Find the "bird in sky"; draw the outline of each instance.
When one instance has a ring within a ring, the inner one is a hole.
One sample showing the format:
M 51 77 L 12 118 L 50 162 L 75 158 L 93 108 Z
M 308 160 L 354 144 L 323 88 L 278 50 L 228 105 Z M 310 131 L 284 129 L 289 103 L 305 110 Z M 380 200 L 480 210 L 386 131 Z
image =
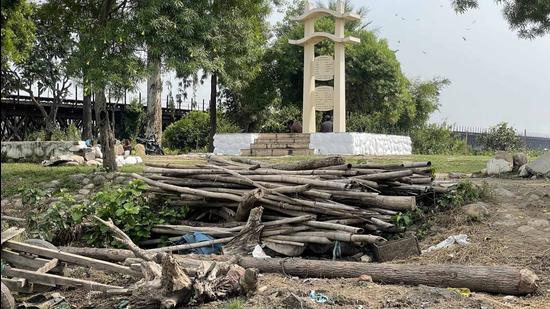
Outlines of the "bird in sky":
M 467 40 L 463 35 L 462 39 L 465 41 L 467 41 Z

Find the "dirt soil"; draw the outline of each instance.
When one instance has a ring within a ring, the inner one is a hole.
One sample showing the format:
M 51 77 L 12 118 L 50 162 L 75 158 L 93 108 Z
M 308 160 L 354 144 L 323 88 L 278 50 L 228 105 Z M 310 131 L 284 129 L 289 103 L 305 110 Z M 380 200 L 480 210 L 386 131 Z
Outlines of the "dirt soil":
M 539 277 L 540 288 L 536 294 L 520 297 L 472 292 L 470 296 L 463 296 L 449 289 L 424 286 L 383 285 L 355 278 L 347 279 L 322 279 L 312 278 L 304 279 L 274 274 L 261 274 L 256 293 L 239 301 L 215 302 L 200 306 L 200 308 L 488 308 L 550 308 L 550 182 L 541 180 L 489 179 L 473 181 L 480 183 L 486 180 L 494 192 L 494 197 L 487 202 L 490 216 L 479 222 L 467 221 L 464 213 L 459 210 L 449 213 L 439 214 L 433 219 L 434 223 L 420 243 L 422 250 L 443 240 L 452 235 L 465 234 L 469 236 L 470 245 L 462 247 L 458 246 L 428 253 L 421 256 L 407 259 L 396 263 L 454 263 L 472 265 L 510 265 L 533 270 Z M 88 307 L 94 297 L 83 290 L 58 290 L 74 308 Z M 99 282 L 119 284 L 123 286 L 130 283 L 128 278 L 116 278 L 100 275 L 77 268 L 72 271 L 71 276 L 95 280 Z M 323 304 L 316 303 L 309 298 L 310 290 L 328 296 L 328 301 Z

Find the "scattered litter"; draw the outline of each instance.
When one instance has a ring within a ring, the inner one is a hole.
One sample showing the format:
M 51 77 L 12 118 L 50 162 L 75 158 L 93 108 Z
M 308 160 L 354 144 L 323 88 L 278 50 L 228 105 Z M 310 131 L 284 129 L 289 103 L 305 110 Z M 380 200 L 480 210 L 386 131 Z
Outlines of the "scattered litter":
M 16 307 L 19 309 L 34 309 L 38 308 L 59 309 L 67 309 L 71 308 L 71 307 L 64 297 L 60 293 L 42 294 L 43 293 L 34 295 L 25 301 L 21 303 Z
M 457 244 L 463 246 L 469 245 L 470 243 L 467 235 L 463 234 L 458 234 L 460 235 L 453 235 L 448 237 L 448 238 L 434 246 L 432 246 L 427 249 L 422 251 L 422 253 L 425 253 L 450 247 L 456 243 Z
M 255 258 L 271 258 L 271 256 L 270 256 L 265 253 L 260 245 L 256 245 L 252 252 L 252 256 Z
M 471 296 L 471 292 L 470 289 L 466 288 L 447 288 L 448 290 L 456 293 L 460 295 L 465 297 L 469 297 Z
M 325 303 L 329 300 L 328 296 L 322 293 L 316 293 L 316 291 L 315 290 L 311 290 L 309 294 L 309 298 L 318 303 L 322 303 L 321 304 Z
M 177 244 L 182 244 L 186 243 L 189 244 L 206 241 L 210 241 L 214 239 L 213 237 L 207 234 L 198 232 L 188 234 L 184 235 L 181 239 Z M 214 245 L 198 248 L 192 249 L 191 251 L 198 254 L 208 255 L 213 254 L 217 254 L 221 252 L 222 248 L 222 244 L 214 244 Z

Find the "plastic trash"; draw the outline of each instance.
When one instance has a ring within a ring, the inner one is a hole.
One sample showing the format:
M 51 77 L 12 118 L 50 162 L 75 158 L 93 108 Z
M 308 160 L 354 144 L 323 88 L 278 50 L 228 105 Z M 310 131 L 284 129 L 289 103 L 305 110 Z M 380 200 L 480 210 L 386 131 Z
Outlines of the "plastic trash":
M 427 249 L 422 251 L 422 253 L 430 252 L 432 251 L 450 247 L 456 244 L 463 246 L 469 245 L 470 243 L 467 235 L 463 234 L 458 234 L 460 235 L 453 235 L 448 237 L 448 238 L 441 242 L 436 245 L 432 246 Z
M 271 258 L 271 256 L 270 256 L 265 253 L 260 245 L 256 245 L 252 252 L 252 256 L 255 258 Z
M 311 290 L 309 294 L 309 298 L 318 303 L 322 304 L 328 302 L 329 298 L 325 294 L 321 293 L 316 293 L 316 291 L 315 290 Z
M 469 297 L 471 296 L 471 292 L 470 289 L 466 288 L 447 288 L 447 289 L 460 295 L 464 297 Z
M 182 238 L 176 244 L 181 244 L 188 243 L 188 244 L 206 241 L 215 239 L 210 235 L 198 232 L 193 232 L 195 233 L 190 233 L 182 236 Z M 222 244 L 215 244 L 199 248 L 191 249 L 191 251 L 198 254 L 202 254 L 207 255 L 220 253 L 222 249 Z

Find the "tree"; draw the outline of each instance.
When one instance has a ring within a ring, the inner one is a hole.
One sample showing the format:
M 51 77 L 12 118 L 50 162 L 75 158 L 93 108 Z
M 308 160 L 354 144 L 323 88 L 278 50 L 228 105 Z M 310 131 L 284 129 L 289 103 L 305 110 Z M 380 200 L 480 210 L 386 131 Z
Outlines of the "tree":
M 532 0 L 495 0 L 495 2 L 503 6 L 503 14 L 510 26 L 512 30 L 516 31 L 521 38 L 527 38 L 532 39 L 536 37 L 540 37 L 550 33 L 550 1 L 544 0 L 540 0 L 536 1 Z M 477 8 L 479 4 L 477 0 L 453 0 L 452 3 L 456 11 L 460 13 L 463 13 L 468 10 Z
M 515 129 L 507 124 L 506 122 L 502 122 L 493 127 L 490 128 L 488 132 L 480 136 L 479 141 L 483 148 L 488 150 L 499 151 L 508 151 L 520 149 L 523 145 L 521 139 L 518 135 Z
M 75 0 L 50 0 L 50 3 L 55 3 L 66 19 L 68 13 L 79 22 L 74 24 L 73 32 L 78 41 L 77 48 L 72 58 L 74 67 L 80 68 L 84 75 L 85 81 L 89 81 L 90 92 L 95 95 L 95 109 L 100 141 L 104 155 L 103 166 L 106 170 L 112 171 L 117 169 L 114 149 L 115 141 L 113 123 L 107 104 L 106 92 L 109 92 L 112 97 L 121 98 L 126 90 L 132 88 L 144 75 L 144 63 L 136 52 L 141 41 L 139 34 L 136 30 L 135 12 L 137 5 L 136 1 L 94 0 L 79 1 Z
M 33 45 L 35 27 L 32 19 L 33 7 L 27 0 L 6 0 L 1 2 L 1 45 L 2 69 L 9 64 L 9 61 L 16 62 L 24 60 L 28 55 Z
M 143 41 L 143 45 L 147 52 L 147 118 L 146 135 L 155 137 L 160 144 L 162 140 L 162 107 L 161 103 L 162 87 L 161 73 L 163 66 L 168 69 L 175 69 L 179 75 L 187 75 L 197 70 L 188 66 L 191 56 L 199 57 L 202 55 L 202 38 L 209 34 L 210 25 L 205 22 L 205 5 L 204 1 L 180 0 L 154 0 L 152 1 L 138 1 L 139 5 L 136 10 L 136 18 L 139 32 Z
M 208 151 L 214 151 L 213 141 L 217 126 L 218 80 L 221 85 L 235 89 L 241 89 L 256 74 L 259 68 L 255 65 L 267 38 L 267 24 L 265 19 L 270 10 L 270 1 L 264 0 L 260 1 L 254 0 L 234 0 L 230 1 L 207 1 L 207 14 L 204 15 L 211 26 L 211 30 L 204 42 L 206 56 L 200 60 L 200 67 L 206 72 L 210 73 L 211 78 L 210 101 L 209 105 L 210 125 Z
M 59 107 L 63 102 L 71 85 L 68 71 L 69 61 L 74 46 L 74 42 L 64 20 L 57 14 L 52 14 L 52 8 L 48 3 L 37 6 L 33 14 L 33 18 L 36 28 L 35 41 L 27 57 L 23 60 L 15 61 L 9 70 L 16 79 L 17 89 L 27 92 L 33 103 L 38 109 L 44 119 L 46 140 L 51 140 L 52 134 L 57 128 L 57 112 Z M 48 89 L 52 93 L 53 100 L 48 110 L 37 97 Z M 33 86 L 36 82 L 38 89 L 38 93 L 33 92 Z

